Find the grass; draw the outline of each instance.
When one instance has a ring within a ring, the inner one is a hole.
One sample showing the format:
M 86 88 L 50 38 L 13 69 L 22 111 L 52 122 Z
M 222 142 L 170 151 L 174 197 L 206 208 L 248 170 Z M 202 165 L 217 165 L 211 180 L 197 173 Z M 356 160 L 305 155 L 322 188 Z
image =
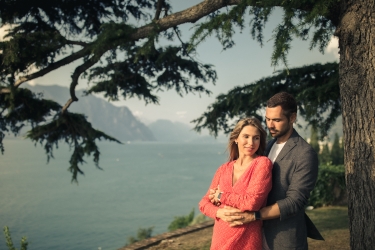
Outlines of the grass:
M 336 206 L 332 207 L 324 207 L 312 210 L 306 212 L 310 218 L 314 223 L 321 233 L 325 241 L 320 241 L 308 239 L 309 249 L 314 250 L 323 250 L 338 249 L 343 250 L 350 249 L 348 211 L 347 207 L 339 207 Z
M 349 232 L 348 211 L 347 207 L 332 206 L 330 207 L 324 207 L 311 210 L 306 212 L 310 218 L 314 223 L 326 241 L 313 240 L 308 238 L 309 250 L 331 250 L 335 249 L 344 250 L 349 250 Z M 206 228 L 206 229 L 181 236 L 172 240 L 170 244 L 162 244 L 149 248 L 153 250 L 159 249 L 172 250 L 209 250 L 211 241 L 212 228 Z

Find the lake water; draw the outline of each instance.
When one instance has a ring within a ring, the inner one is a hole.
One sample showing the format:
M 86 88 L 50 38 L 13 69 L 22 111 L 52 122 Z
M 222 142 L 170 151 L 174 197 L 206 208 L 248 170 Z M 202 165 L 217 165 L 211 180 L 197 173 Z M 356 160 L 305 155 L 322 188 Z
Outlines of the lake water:
M 196 215 L 200 213 L 197 204 L 206 191 L 217 168 L 226 160 L 227 155 L 224 143 L 208 144 L 175 144 L 153 143 L 135 143 L 120 145 L 115 143 L 101 142 L 99 146 L 101 151 L 100 165 L 104 171 L 97 169 L 89 157 L 82 169 L 86 174 L 78 176 L 78 185 L 70 182 L 72 175 L 68 172 L 70 152 L 63 144 L 55 153 L 55 158 L 46 165 L 46 157 L 40 145 L 35 146 L 29 141 L 7 139 L 5 143 L 5 154 L 0 156 L 0 227 L 9 226 L 15 247 L 19 249 L 21 236 L 26 236 L 29 243 L 28 250 L 96 250 L 100 247 L 104 250 L 113 250 L 124 246 L 129 236 L 136 236 L 138 229 L 154 226 L 153 235 L 166 232 L 168 226 L 175 216 L 187 215 L 194 207 Z M 7 249 L 3 233 L 0 237 L 0 249 Z

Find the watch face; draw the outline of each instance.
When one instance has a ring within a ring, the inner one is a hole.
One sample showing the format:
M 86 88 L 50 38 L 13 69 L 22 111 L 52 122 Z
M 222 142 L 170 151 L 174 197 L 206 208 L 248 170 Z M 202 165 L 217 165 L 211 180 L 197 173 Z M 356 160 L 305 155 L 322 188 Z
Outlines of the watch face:
M 255 219 L 257 220 L 261 220 L 260 212 L 258 211 L 256 212 L 255 213 Z
M 222 193 L 219 193 L 217 198 L 218 198 L 219 201 L 221 197 L 221 195 Z

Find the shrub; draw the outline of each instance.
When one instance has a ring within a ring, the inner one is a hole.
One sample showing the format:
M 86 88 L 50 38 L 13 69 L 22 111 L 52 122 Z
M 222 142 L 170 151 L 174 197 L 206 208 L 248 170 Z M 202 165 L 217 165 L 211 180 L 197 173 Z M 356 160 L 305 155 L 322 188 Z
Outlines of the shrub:
M 208 217 L 203 214 L 198 214 L 200 215 L 197 215 L 189 225 L 193 225 L 198 224 L 205 222 L 209 220 L 210 220 L 212 219 Z
M 129 245 L 135 243 L 135 242 L 143 240 L 151 237 L 152 235 L 153 227 L 148 227 L 150 228 L 139 228 L 137 233 L 137 237 L 133 237 L 133 236 L 128 237 L 127 244 Z
M 6 225 L 4 228 L 4 233 L 6 241 L 7 246 L 9 250 L 18 250 L 14 247 L 10 232 L 9 228 Z M 28 243 L 26 237 L 22 237 L 21 240 L 21 246 L 20 250 L 27 250 Z
M 319 168 L 318 178 L 314 189 L 311 193 L 309 204 L 316 207 L 331 205 L 342 201 L 346 194 L 345 171 L 344 165 L 335 165 L 328 164 L 322 165 Z
M 177 229 L 186 227 L 187 226 L 193 221 L 194 217 L 194 207 L 191 212 L 186 216 L 178 216 L 172 221 L 168 227 L 169 232 L 170 231 L 173 231 Z

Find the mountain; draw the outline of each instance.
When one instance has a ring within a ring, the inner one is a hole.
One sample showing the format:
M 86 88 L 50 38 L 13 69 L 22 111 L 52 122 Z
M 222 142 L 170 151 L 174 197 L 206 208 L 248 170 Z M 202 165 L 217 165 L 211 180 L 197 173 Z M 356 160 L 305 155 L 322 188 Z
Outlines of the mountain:
M 72 104 L 69 109 L 70 112 L 80 113 L 86 115 L 88 120 L 94 128 L 102 131 L 111 136 L 112 136 L 121 141 L 155 141 L 155 137 L 148 127 L 134 117 L 131 111 L 126 107 L 117 107 L 106 101 L 92 95 L 87 96 L 83 96 L 83 90 L 79 90 L 75 92 L 79 100 L 79 101 Z M 47 86 L 36 85 L 34 86 L 28 85 L 25 87 L 36 93 L 42 93 L 44 99 L 50 99 L 55 101 L 62 105 L 64 105 L 70 97 L 68 88 L 55 85 Z
M 149 127 L 152 132 L 156 137 L 157 141 L 168 142 L 188 142 L 205 143 L 226 142 L 226 137 L 218 137 L 216 140 L 214 137 L 206 135 L 202 135 L 192 130 L 192 127 L 187 124 L 182 123 L 178 122 L 173 122 L 169 120 L 160 119 L 150 124 L 149 123 Z

